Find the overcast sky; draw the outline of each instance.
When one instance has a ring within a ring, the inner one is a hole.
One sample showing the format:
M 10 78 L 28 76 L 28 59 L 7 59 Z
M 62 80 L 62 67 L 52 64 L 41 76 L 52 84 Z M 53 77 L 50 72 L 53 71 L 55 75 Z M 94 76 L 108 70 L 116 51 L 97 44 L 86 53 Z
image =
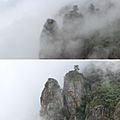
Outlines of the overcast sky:
M 44 61 L 46 60 L 40 61 L 34 61 L 30 60 L 32 61 L 0 61 L 0 120 L 40 120 L 39 117 L 39 109 L 40 111 L 39 98 L 42 90 L 43 90 L 45 82 L 51 77 L 57 79 L 61 86 L 62 86 L 64 76 L 69 70 L 73 70 L 74 65 L 76 64 L 80 64 L 80 68 L 82 72 L 82 69 L 90 62 L 70 61 L 61 61 L 63 60 L 57 61 Z
M 40 33 L 43 26 L 43 25 L 48 17 L 53 17 L 59 9 L 63 6 L 72 2 L 73 1 L 79 1 L 77 0 L 0 0 L 0 58 L 38 58 L 39 47 L 39 43 Z

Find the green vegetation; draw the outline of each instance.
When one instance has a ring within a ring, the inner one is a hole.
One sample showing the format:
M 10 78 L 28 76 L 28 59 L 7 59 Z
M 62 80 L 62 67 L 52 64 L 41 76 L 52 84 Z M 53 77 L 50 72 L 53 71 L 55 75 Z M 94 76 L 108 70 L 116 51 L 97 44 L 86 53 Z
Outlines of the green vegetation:
M 95 70 L 92 75 L 91 73 L 87 79 L 86 86 L 85 84 L 86 90 L 86 96 L 81 100 L 83 101 L 80 107 L 76 110 L 78 115 L 81 116 L 82 116 L 83 120 L 86 116 L 90 116 L 92 114 L 91 111 L 93 109 L 99 106 L 101 106 L 109 111 L 109 114 L 112 113 L 112 118 L 113 116 L 115 117 L 111 119 L 118 120 L 120 120 L 120 74 L 119 72 L 115 73 L 109 72 L 105 75 L 102 73 L 103 74 L 99 74 L 100 72 L 98 69 L 97 73 Z M 119 102 L 119 106 L 118 104 Z
M 106 82 L 102 82 L 101 85 L 100 85 L 97 87 L 96 88 L 93 92 L 92 90 L 91 93 L 90 92 L 92 98 L 93 98 L 91 102 L 90 101 L 90 106 L 93 107 L 97 106 L 98 105 L 103 105 L 106 109 L 107 107 L 110 111 L 114 111 L 115 109 L 115 107 L 120 97 L 120 83 L 112 81 L 104 81 Z
M 119 102 L 116 107 L 114 115 L 114 119 L 116 120 L 120 120 L 120 102 Z
M 87 105 L 89 106 L 88 109 L 94 109 L 94 108 L 98 106 L 102 106 L 106 109 L 110 111 L 110 113 L 114 113 L 116 110 L 116 106 L 120 100 L 120 73 L 111 73 L 113 72 L 109 73 L 104 76 L 105 75 L 101 76 L 96 74 L 96 77 L 92 76 L 90 77 L 95 78 L 99 77 L 98 78 L 97 80 L 96 78 L 96 82 L 95 80 L 94 82 L 92 78 L 92 83 L 90 80 L 89 83 L 91 87 L 91 89 L 88 93 L 87 91 Z M 91 113 L 87 113 L 85 114 L 89 114 Z M 91 110 L 87 110 L 89 111 Z M 115 120 L 117 120 L 116 118 Z

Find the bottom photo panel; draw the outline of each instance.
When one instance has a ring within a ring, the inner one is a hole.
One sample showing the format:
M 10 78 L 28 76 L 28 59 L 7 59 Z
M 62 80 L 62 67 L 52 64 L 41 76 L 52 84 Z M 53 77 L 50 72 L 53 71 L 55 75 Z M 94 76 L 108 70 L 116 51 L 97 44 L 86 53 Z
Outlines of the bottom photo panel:
M 37 60 L 31 60 L 27 61 L 27 60 L 18 61 L 12 60 L 7 61 L 2 60 L 4 61 L 0 61 L 0 120 L 120 120 L 120 61 L 105 60 L 99 61 L 101 60 Z

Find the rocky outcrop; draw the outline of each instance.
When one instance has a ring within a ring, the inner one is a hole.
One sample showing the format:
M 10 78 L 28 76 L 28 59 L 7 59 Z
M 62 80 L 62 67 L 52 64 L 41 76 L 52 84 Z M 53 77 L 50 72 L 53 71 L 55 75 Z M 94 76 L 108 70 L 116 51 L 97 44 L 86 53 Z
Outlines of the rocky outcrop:
M 118 11 L 120 6 L 116 6 L 113 0 L 106 1 L 103 1 L 103 5 L 101 5 L 101 2 L 94 0 L 92 4 L 91 2 L 87 7 L 85 3 L 82 7 L 82 5 L 77 5 L 69 6 L 69 9 L 65 10 L 59 17 L 59 15 L 54 19 L 48 19 L 45 24 L 42 31 L 40 39 L 40 51 L 39 58 L 86 58 L 93 59 L 91 58 L 97 59 L 104 58 L 102 59 L 111 58 L 120 58 L 120 47 L 119 49 L 120 43 L 120 17 L 117 12 Z M 61 19 L 57 21 L 57 17 Z
M 41 102 L 41 116 L 47 120 L 120 120 L 120 72 L 114 73 L 108 70 L 104 75 L 104 72 L 100 69 L 96 68 L 92 69 L 95 71 L 91 72 L 91 70 L 87 71 L 86 77 L 81 73 L 79 71 L 79 66 L 75 65 L 73 70 L 70 71 L 65 75 L 63 89 L 61 89 L 57 81 L 58 80 L 52 79 L 54 78 L 49 78 L 45 85 L 44 89 L 42 92 L 40 100 Z
M 64 86 L 63 90 L 61 90 L 59 85 L 57 81 L 56 80 L 51 78 L 46 82 L 45 87 L 42 93 L 41 98 L 41 115 L 47 120 L 79 120 L 81 119 L 77 119 L 77 117 L 76 110 L 81 106 L 82 102 L 82 97 L 84 97 L 85 92 L 84 85 L 85 79 L 83 75 L 84 74 L 79 73 L 79 69 L 77 65 L 76 65 L 73 71 L 71 71 L 65 75 L 64 80 Z
M 49 78 L 46 84 L 45 83 L 45 87 L 43 91 L 41 97 L 41 101 L 40 99 L 41 103 L 41 115 L 45 117 L 46 120 L 61 120 L 61 111 L 63 107 L 63 101 L 62 92 L 58 83 L 55 79 Z
M 83 75 L 84 74 L 79 73 L 79 71 L 77 70 L 73 70 L 75 71 L 71 71 L 65 75 L 64 80 L 64 86 L 63 90 L 64 100 L 64 105 L 67 109 L 69 114 L 69 119 L 72 120 L 74 118 L 76 118 L 76 112 L 77 108 L 79 108 L 82 102 L 82 97 L 84 97 L 85 93 L 84 85 L 85 79 Z
M 44 25 L 41 35 L 40 40 L 41 38 L 40 43 L 40 48 L 39 57 L 42 58 L 59 58 L 60 55 L 61 57 L 62 47 L 61 49 L 62 44 L 61 37 L 61 33 L 55 20 L 53 19 L 47 19 L 46 23 Z M 53 53 L 54 51 L 54 55 Z

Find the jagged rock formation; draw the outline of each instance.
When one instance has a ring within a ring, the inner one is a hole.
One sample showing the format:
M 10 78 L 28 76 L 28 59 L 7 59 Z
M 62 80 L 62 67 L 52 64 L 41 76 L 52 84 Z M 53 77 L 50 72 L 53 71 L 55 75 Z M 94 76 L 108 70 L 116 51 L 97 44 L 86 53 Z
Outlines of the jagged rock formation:
M 41 34 L 41 39 L 40 43 L 41 47 L 40 48 L 40 52 L 39 54 L 40 58 L 59 58 L 60 55 L 61 57 L 62 49 L 61 47 L 62 43 L 60 35 L 60 31 L 57 24 L 55 20 L 51 19 L 47 19 L 46 24 L 45 22 L 44 28 Z M 53 53 L 54 50 L 54 55 Z M 56 48 L 58 49 L 55 49 Z
M 62 92 L 58 83 L 55 79 L 49 78 L 46 84 L 45 83 L 45 87 L 42 93 L 41 100 L 40 99 L 41 103 L 41 115 L 46 117 L 44 118 L 47 120 L 61 120 L 61 111 L 63 107 L 63 101 Z
M 64 85 L 63 92 L 61 92 L 60 86 L 59 86 L 57 81 L 53 79 L 48 79 L 47 84 L 46 82 L 45 87 L 42 93 L 41 98 L 41 114 L 44 116 L 48 116 L 44 118 L 47 120 L 79 120 L 79 119 L 76 113 L 78 112 L 76 110 L 81 106 L 82 102 L 82 96 L 83 98 L 85 94 L 84 85 L 85 79 L 83 75 L 84 74 L 79 73 L 79 69 L 77 65 L 76 64 L 73 71 L 71 71 L 65 75 L 64 81 Z
M 113 72 L 109 70 L 105 73 L 101 70 L 103 69 L 95 68 L 92 70 L 90 69 L 86 74 L 86 69 L 84 72 L 84 76 L 83 74 L 79 72 L 79 68 L 78 65 L 74 65 L 74 70 L 70 71 L 65 75 L 64 80 L 64 84 L 63 91 L 60 87 L 58 83 L 55 79 L 51 79 L 51 78 L 46 82 L 45 87 L 42 93 L 41 98 L 41 114 L 45 119 L 46 120 L 120 120 L 120 73 L 119 71 L 114 73 Z
M 85 4 L 83 9 L 83 6 L 75 5 L 71 8 L 71 6 L 62 13 L 60 17 L 61 17 L 63 22 L 62 24 L 62 28 L 57 25 L 59 21 L 51 19 L 48 19 L 44 26 L 43 30 L 41 34 L 40 43 L 40 58 L 120 58 L 120 48 L 119 50 L 120 42 L 120 17 L 118 14 L 117 9 L 119 12 L 119 3 L 117 7 L 115 2 L 111 0 L 107 1 L 104 1 L 102 6 L 100 6 L 100 2 L 99 1 L 91 3 L 87 6 Z
M 64 80 L 64 86 L 63 90 L 64 100 L 64 105 L 67 110 L 67 113 L 69 113 L 67 116 L 69 120 L 71 120 L 75 118 L 77 118 L 76 113 L 77 108 L 79 108 L 82 102 L 82 97 L 84 97 L 85 93 L 84 87 L 85 79 L 83 75 L 84 74 L 79 73 L 78 69 L 73 70 L 75 71 L 71 71 L 65 75 Z

